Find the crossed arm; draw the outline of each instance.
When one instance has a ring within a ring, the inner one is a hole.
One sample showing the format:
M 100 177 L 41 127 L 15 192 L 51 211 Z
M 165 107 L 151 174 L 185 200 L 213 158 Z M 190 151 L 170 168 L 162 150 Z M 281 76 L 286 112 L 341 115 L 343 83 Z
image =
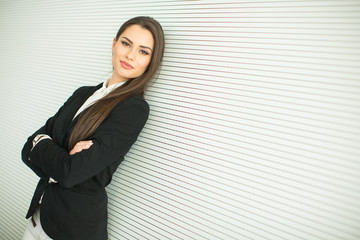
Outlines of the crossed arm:
M 89 149 L 93 143 L 92 140 L 88 140 L 90 141 L 81 141 L 77 142 L 73 148 L 69 153 L 71 155 L 78 153 L 85 149 Z M 47 139 L 51 139 L 51 137 L 45 134 L 39 134 L 34 138 L 35 140 L 38 136 L 39 137 L 36 141 L 35 144 L 33 139 L 33 149 L 35 147 L 37 143 L 38 143 L 42 140 Z
M 98 128 L 91 138 L 83 141 L 78 142 L 70 152 L 58 145 L 53 141 L 49 139 L 45 139 L 41 141 L 30 151 L 31 148 L 27 142 L 23 149 L 23 161 L 36 173 L 43 178 L 47 178 L 51 177 L 64 187 L 71 187 L 88 179 L 94 176 L 116 160 L 125 156 L 125 155 L 136 140 L 147 120 L 149 112 L 149 108 L 145 100 L 135 97 L 124 102 L 117 106 Z M 48 133 L 41 128 L 34 137 L 39 133 Z
M 65 108 L 72 104 L 75 99 L 82 93 L 83 93 L 85 89 L 83 86 L 75 91 L 74 92 L 57 112 L 54 116 L 50 117 L 46 122 L 44 126 L 43 126 L 30 136 L 27 140 L 24 145 L 21 153 L 22 157 L 22 161 L 37 175 L 41 178 L 46 180 L 50 177 L 38 166 L 31 161 L 29 161 L 29 155 L 30 153 L 33 149 L 33 141 L 36 136 L 40 134 L 44 134 L 50 136 L 54 126 L 54 123 L 58 116 L 62 113 Z
M 81 141 L 77 142 L 73 148 L 69 153 L 69 155 L 73 155 L 82 151 L 82 150 L 89 149 L 92 145 L 94 143 L 90 140 L 88 141 Z M 47 139 L 51 139 L 51 137 L 45 134 L 40 134 L 36 136 L 35 139 L 39 136 L 39 137 L 35 143 L 33 141 L 33 147 L 31 150 L 35 147 L 37 143 L 38 143 L 42 140 Z M 57 181 L 50 177 L 49 178 L 49 182 L 56 183 L 57 183 Z

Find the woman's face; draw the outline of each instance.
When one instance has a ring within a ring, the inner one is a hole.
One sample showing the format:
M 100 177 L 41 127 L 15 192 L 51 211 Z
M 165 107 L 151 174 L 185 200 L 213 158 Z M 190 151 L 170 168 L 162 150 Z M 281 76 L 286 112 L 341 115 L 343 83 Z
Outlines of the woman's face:
M 154 40 L 151 32 L 145 29 L 138 25 L 131 25 L 120 35 L 117 41 L 114 37 L 112 48 L 113 54 L 112 60 L 113 68 L 113 74 L 112 78 L 117 82 L 125 81 L 131 78 L 135 78 L 142 75 L 147 68 L 150 62 L 154 45 Z

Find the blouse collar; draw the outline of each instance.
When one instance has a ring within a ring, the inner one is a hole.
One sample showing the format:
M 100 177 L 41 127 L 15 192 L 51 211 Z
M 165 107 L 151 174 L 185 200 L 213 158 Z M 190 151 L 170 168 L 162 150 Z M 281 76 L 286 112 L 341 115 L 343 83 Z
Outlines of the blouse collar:
M 111 86 L 106 87 L 110 79 L 108 79 L 104 81 L 102 87 L 101 86 L 101 91 L 103 91 L 107 93 L 108 93 L 112 90 L 118 87 L 119 87 L 125 83 L 127 82 L 125 81 L 114 84 L 110 85 Z

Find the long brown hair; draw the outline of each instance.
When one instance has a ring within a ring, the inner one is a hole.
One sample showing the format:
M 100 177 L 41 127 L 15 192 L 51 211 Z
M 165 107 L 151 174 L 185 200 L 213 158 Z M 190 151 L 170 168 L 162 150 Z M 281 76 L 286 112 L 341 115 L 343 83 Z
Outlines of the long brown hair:
M 135 78 L 129 79 L 126 83 L 112 91 L 104 97 L 95 102 L 84 114 L 80 116 L 71 134 L 68 147 L 69 151 L 74 147 L 76 143 L 85 139 L 92 135 L 97 128 L 104 120 L 118 103 L 133 96 L 138 95 L 143 96 L 145 91 L 149 85 L 150 81 L 154 78 L 161 63 L 163 58 L 165 43 L 164 34 L 161 26 L 154 18 L 141 16 L 130 19 L 123 24 L 118 31 L 116 37 L 116 42 L 120 36 L 129 26 L 138 25 L 151 32 L 154 40 L 154 44 L 153 53 L 147 70 L 140 76 Z

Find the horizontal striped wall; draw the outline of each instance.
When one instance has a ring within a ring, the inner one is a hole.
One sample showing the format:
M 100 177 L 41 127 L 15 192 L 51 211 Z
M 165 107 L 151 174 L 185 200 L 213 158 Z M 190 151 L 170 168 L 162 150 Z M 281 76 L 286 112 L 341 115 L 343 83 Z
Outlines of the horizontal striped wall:
M 0 1 L 0 117 L 1 170 L 0 239 L 20 239 L 26 224 L 25 214 L 38 178 L 21 163 L 20 152 L 26 138 L 45 122 L 79 86 L 101 83 L 111 71 L 111 43 L 120 25 L 129 18 L 140 15 L 152 16 L 162 24 L 166 35 L 166 50 L 160 74 L 145 95 L 151 109 L 150 117 L 139 138 L 114 176 L 111 185 L 107 188 L 109 199 L 109 239 L 342 239 L 360 240 L 360 0 L 234 1 L 172 1 L 168 0 L 146 1 L 57 1 Z

